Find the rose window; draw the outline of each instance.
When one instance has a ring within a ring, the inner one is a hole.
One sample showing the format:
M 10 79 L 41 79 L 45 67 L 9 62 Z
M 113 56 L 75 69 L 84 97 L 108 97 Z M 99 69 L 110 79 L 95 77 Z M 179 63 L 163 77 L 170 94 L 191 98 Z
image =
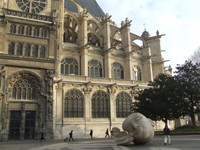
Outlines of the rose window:
M 16 3 L 17 5 L 22 11 L 30 13 L 35 13 L 33 14 L 38 13 L 39 13 L 43 11 L 46 7 L 47 3 L 47 0 L 16 0 Z

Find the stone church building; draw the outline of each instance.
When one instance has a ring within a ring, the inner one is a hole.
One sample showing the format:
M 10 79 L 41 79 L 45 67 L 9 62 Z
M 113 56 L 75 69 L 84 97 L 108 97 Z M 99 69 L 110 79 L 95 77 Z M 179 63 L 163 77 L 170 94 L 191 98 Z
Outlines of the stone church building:
M 130 32 L 131 21 L 127 18 L 121 22 L 121 26 L 117 27 L 114 21 L 111 20 L 111 16 L 103 12 L 96 0 L 1 0 L 0 3 L 0 126 L 1 140 L 19 139 L 19 140 L 40 138 L 40 134 L 42 130 L 47 138 L 61 139 L 66 137 L 72 129 L 74 132 L 74 137 L 77 138 L 89 137 L 89 131 L 93 129 L 93 137 L 104 137 L 106 129 L 110 129 L 115 126 L 120 128 L 123 121 L 131 112 L 131 104 L 134 100 L 134 96 L 138 91 L 147 87 L 148 81 L 152 81 L 160 73 L 165 73 L 170 74 L 170 72 L 164 68 L 164 60 L 161 53 L 161 45 L 160 40 L 163 35 L 160 35 L 158 30 L 153 37 L 146 31 L 138 35 Z M 141 41 L 142 45 L 138 45 L 135 41 Z

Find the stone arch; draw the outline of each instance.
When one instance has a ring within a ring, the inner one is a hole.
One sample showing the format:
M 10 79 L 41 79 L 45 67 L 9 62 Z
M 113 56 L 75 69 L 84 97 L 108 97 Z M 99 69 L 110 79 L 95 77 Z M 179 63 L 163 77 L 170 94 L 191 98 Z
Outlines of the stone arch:
M 63 42 L 77 43 L 78 41 L 78 32 L 80 25 L 79 26 L 79 22 L 76 17 L 77 16 L 75 16 L 71 14 L 65 14 L 64 17 L 64 27 Z
M 116 97 L 116 117 L 119 118 L 125 118 L 131 114 L 131 107 L 132 99 L 129 93 L 128 93 L 124 91 L 120 92 L 119 92 Z
M 102 90 L 97 90 L 97 91 L 93 93 L 91 100 L 92 108 L 91 113 L 92 111 L 92 118 L 109 118 L 110 116 L 110 99 L 109 94 Z
M 99 35 L 94 32 L 90 31 L 88 31 L 88 37 L 87 35 L 88 39 L 88 43 L 89 45 L 98 46 L 102 46 L 102 40 L 99 36 Z
M 84 115 L 84 97 L 83 93 L 78 89 L 74 88 L 73 89 L 69 89 L 69 90 L 65 92 L 64 99 L 64 118 L 82 118 L 84 117 L 83 113 Z
M 44 84 L 41 78 L 35 73 L 31 71 L 25 70 L 20 70 L 22 71 L 18 71 L 8 76 L 5 82 L 6 84 L 6 91 L 8 91 L 9 95 L 10 98 L 12 94 L 12 89 L 15 83 L 19 81 L 19 80 L 23 81 L 24 80 L 30 81 L 34 86 L 37 91 L 37 93 L 42 94 L 44 93 Z

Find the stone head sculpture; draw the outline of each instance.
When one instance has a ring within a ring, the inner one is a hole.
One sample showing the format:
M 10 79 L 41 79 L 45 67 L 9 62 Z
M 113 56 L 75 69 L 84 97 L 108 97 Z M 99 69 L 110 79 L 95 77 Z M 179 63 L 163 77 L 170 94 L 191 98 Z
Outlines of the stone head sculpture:
M 124 121 L 122 125 L 123 130 L 129 132 L 127 133 L 132 133 L 133 137 L 133 142 L 136 144 L 143 144 L 147 143 L 152 140 L 152 139 L 154 136 L 154 124 L 152 120 L 148 119 L 143 115 L 139 113 L 133 113 L 127 117 Z

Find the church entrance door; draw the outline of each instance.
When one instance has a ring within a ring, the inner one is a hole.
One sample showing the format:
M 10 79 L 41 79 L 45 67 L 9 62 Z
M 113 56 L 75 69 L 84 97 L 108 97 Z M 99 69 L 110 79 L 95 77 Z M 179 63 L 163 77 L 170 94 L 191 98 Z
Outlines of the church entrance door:
M 27 111 L 25 117 L 25 132 L 24 139 L 34 139 L 35 133 L 35 113 L 36 115 L 35 111 Z

